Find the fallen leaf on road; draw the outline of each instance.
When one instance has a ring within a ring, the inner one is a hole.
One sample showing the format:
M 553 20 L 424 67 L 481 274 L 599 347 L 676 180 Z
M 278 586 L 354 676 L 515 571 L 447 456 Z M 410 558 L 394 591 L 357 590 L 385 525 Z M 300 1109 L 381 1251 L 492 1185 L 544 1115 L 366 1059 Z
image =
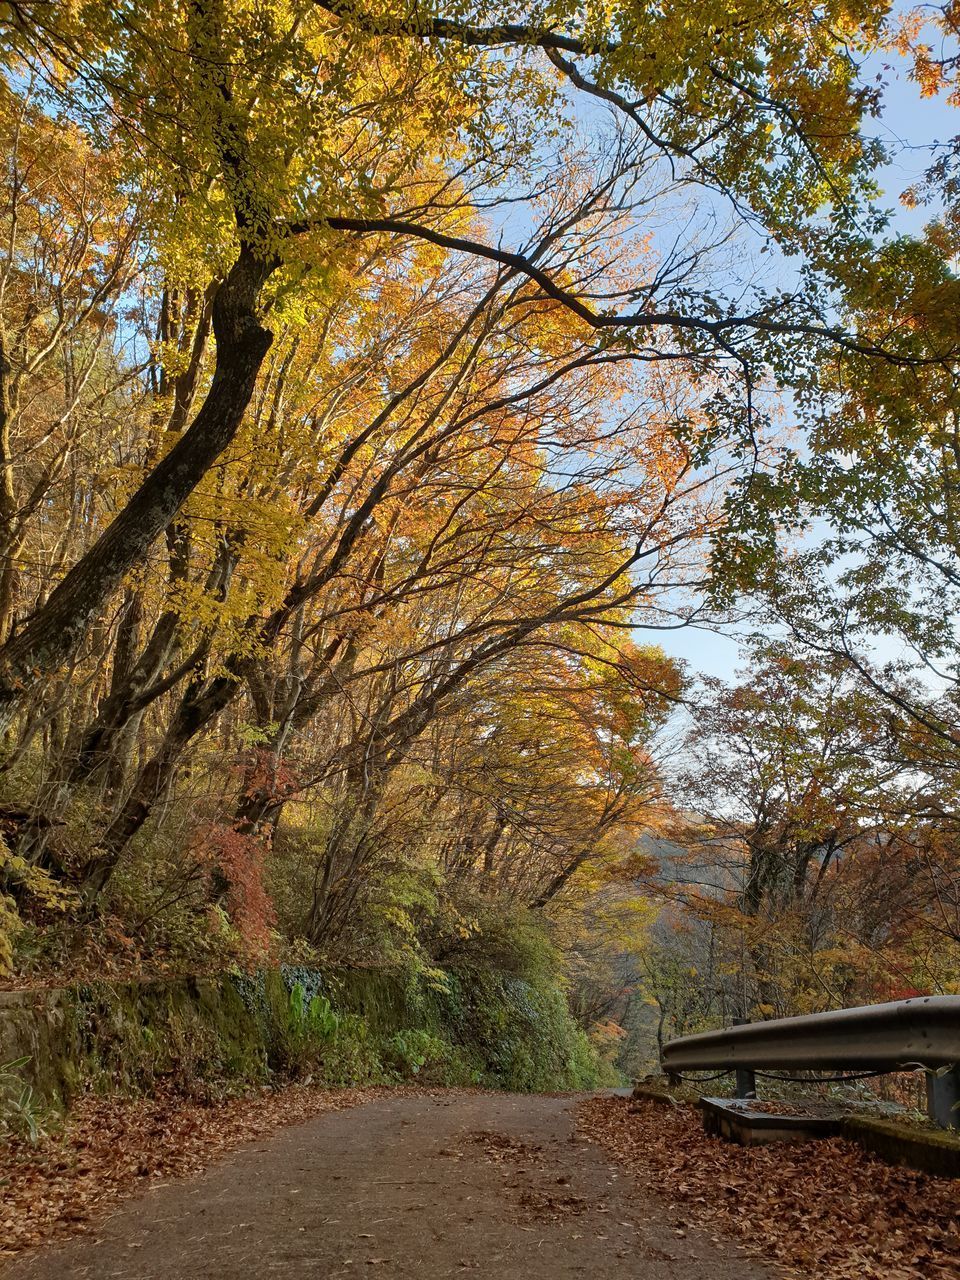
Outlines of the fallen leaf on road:
M 610 1097 L 588 1099 L 579 1109 L 579 1134 L 596 1142 L 639 1175 L 641 1186 L 654 1188 L 689 1220 L 739 1240 L 754 1255 L 774 1260 L 803 1280 L 955 1280 L 960 1276 L 960 1188 L 956 1182 L 892 1166 L 838 1137 L 788 1148 L 778 1145 L 744 1148 L 704 1133 L 698 1112 L 691 1106 L 661 1107 L 652 1101 L 636 1102 Z M 685 1236 L 686 1222 L 673 1219 L 676 1236 Z

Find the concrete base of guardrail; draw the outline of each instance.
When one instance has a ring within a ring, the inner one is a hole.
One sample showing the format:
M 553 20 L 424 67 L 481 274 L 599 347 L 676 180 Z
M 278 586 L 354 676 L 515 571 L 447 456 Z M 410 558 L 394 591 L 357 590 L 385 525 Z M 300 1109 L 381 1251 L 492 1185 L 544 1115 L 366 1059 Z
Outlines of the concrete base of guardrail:
M 647 1101 L 666 1106 L 695 1105 L 699 1104 L 700 1094 L 697 1086 L 683 1083 L 673 1086 L 663 1081 L 650 1080 L 635 1082 L 631 1096 L 634 1100 Z
M 840 1135 L 887 1162 L 907 1167 L 936 1176 L 954 1178 L 960 1177 L 960 1135 L 870 1116 L 781 1114 L 751 1110 L 749 1104 L 739 1100 L 704 1097 L 700 1099 L 705 1131 L 746 1146 L 783 1142 L 806 1142 Z
M 863 1115 L 801 1116 L 751 1111 L 745 1100 L 703 1097 L 695 1094 L 689 1083 L 674 1089 L 658 1079 L 637 1081 L 632 1096 L 636 1101 L 675 1106 L 696 1102 L 702 1109 L 705 1130 L 744 1145 L 777 1142 L 801 1142 L 839 1135 L 889 1163 L 900 1165 L 936 1176 L 960 1178 L 960 1132 L 926 1129 L 894 1120 Z
M 750 1146 L 781 1142 L 803 1142 L 840 1135 L 842 1119 L 839 1113 L 832 1115 L 817 1115 L 788 1112 L 758 1111 L 745 1100 L 703 1097 L 698 1101 L 702 1111 L 705 1131 L 745 1146 Z
M 960 1177 L 960 1137 L 954 1133 L 922 1129 L 889 1120 L 862 1116 L 844 1117 L 841 1129 L 842 1136 L 890 1163 L 901 1165 L 937 1176 L 955 1178 Z

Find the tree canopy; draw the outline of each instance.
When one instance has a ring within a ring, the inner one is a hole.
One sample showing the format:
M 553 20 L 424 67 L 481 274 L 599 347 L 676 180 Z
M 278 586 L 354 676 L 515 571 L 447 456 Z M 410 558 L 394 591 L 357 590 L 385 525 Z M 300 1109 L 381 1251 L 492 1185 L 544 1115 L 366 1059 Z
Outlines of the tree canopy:
M 330 955 L 408 966 L 435 979 L 449 957 L 520 947 L 530 919 L 565 953 L 574 1001 L 609 1054 L 639 998 L 685 1026 L 737 1006 L 738 1017 L 956 983 L 957 414 L 956 146 L 946 146 L 906 198 L 939 204 L 922 236 L 899 235 L 881 199 L 883 85 L 869 74 L 877 56 L 906 58 L 923 93 L 952 93 L 954 62 L 933 57 L 924 24 L 874 3 L 598 4 L 497 5 L 299 0 L 24 0 L 0 5 L 0 705 L 0 966 L 21 972 L 74 964 L 84 952 L 168 968 Z M 704 682 L 668 653 L 671 628 L 735 626 L 758 632 L 741 679 Z M 705 964 L 711 976 L 695 991 L 682 975 Z M 689 868 L 710 865 L 707 889 Z

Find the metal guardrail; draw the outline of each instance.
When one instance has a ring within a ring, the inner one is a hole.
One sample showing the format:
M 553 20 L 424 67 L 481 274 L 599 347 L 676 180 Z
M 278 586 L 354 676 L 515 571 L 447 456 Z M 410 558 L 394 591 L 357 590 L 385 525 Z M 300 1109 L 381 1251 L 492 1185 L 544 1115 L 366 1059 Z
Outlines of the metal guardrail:
M 665 1071 L 749 1069 L 814 1070 L 895 1070 L 919 1067 L 934 1069 L 960 1063 L 960 996 L 932 996 L 811 1015 L 751 1023 L 718 1031 L 683 1037 L 665 1045 L 661 1058 Z
M 921 1068 L 927 1071 L 928 1110 L 935 1122 L 945 1127 L 960 1128 L 960 996 L 917 997 L 890 1003 L 734 1026 L 728 1029 L 684 1037 L 667 1043 L 662 1051 L 662 1065 L 669 1078 L 685 1071 L 735 1071 L 737 1096 L 755 1096 L 757 1070 L 850 1071 L 885 1072 Z

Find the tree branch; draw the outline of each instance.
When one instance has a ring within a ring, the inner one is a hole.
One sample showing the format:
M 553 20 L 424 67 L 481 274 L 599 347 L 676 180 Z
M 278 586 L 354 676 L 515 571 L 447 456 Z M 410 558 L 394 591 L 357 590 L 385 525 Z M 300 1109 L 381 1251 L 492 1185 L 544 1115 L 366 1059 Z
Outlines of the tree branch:
M 956 352 L 927 357 L 900 355 L 838 327 L 819 325 L 802 321 L 780 320 L 758 313 L 729 315 L 711 319 L 689 315 L 676 311 L 643 311 L 621 314 L 597 312 L 570 291 L 557 284 L 546 270 L 540 267 L 527 255 L 463 237 L 450 235 L 430 227 L 400 219 L 331 216 L 287 225 L 287 234 L 299 235 L 321 226 L 358 235 L 397 234 L 423 240 L 451 251 L 469 254 L 509 268 L 535 282 L 545 294 L 575 314 L 592 328 L 599 330 L 617 328 L 649 329 L 664 327 L 700 333 L 708 336 L 741 364 L 743 359 L 730 345 L 729 335 L 737 330 L 751 330 L 772 335 L 813 337 L 823 339 L 850 352 L 882 359 L 894 365 L 915 367 L 941 363 Z
M 595 46 L 552 30 L 531 25 L 507 23 L 488 26 L 477 26 L 457 20 L 413 15 L 406 18 L 367 14 L 347 0 L 315 0 L 316 6 L 339 18 L 349 20 L 367 33 L 388 36 L 449 39 L 471 46 L 492 47 L 503 45 L 523 45 L 584 55 L 615 52 L 620 46 L 616 43 L 604 41 Z

